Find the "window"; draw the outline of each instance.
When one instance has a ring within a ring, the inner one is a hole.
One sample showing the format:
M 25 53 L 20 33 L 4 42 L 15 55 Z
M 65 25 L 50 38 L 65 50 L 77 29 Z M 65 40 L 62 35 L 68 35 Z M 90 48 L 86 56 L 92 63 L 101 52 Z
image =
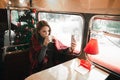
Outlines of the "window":
M 54 36 L 64 44 L 69 47 L 71 46 L 71 36 L 73 35 L 76 40 L 77 44 L 76 50 L 79 52 L 80 52 L 82 43 L 83 33 L 83 26 L 84 22 L 83 17 L 79 14 L 80 15 L 76 14 L 59 13 L 51 12 L 52 13 L 48 12 L 38 12 L 38 14 L 33 10 L 11 10 L 11 34 L 9 38 L 9 32 L 6 34 L 8 34 L 7 39 L 4 40 L 4 45 L 8 46 L 11 45 L 22 45 L 30 42 L 30 40 L 32 33 L 33 30 L 36 26 L 37 21 L 41 20 L 45 20 L 49 23 L 52 30 L 51 36 L 52 35 Z M 18 50 L 25 49 L 29 46 L 25 47 L 21 46 L 23 47 L 15 47 L 15 51 L 16 49 Z
M 89 55 L 90 59 L 94 62 L 106 68 L 119 74 L 120 74 L 120 57 L 119 59 L 120 53 L 120 16 L 95 16 L 91 19 L 90 32 L 91 30 L 90 38 L 96 38 L 98 41 L 99 53 L 96 55 Z
M 22 50 L 29 48 L 29 44 L 31 37 L 32 33 L 32 29 L 35 28 L 35 25 L 37 21 L 36 17 L 36 13 L 35 9 L 31 9 L 29 10 L 10 10 L 10 18 L 11 16 L 9 23 L 10 21 L 11 25 L 9 25 L 7 30 L 5 31 L 4 40 L 4 46 L 9 49 L 5 50 L 7 51 Z
M 83 30 L 83 22 L 84 24 L 83 19 L 84 18 L 80 15 L 68 14 L 56 13 L 40 12 L 39 12 L 38 16 L 38 20 L 45 20 L 50 24 L 52 31 L 51 35 L 52 35 L 54 36 L 64 44 L 68 46 L 70 46 L 71 42 L 71 36 L 74 35 L 77 42 L 77 46 L 76 50 L 80 51 L 82 43 L 80 42 L 82 42 Z

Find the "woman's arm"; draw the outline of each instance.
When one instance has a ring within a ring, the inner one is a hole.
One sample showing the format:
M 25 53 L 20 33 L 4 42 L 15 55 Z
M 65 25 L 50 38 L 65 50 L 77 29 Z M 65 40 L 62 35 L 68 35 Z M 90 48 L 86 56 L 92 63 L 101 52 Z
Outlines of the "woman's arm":
M 48 45 L 50 42 L 49 38 L 50 37 L 46 36 L 42 45 L 42 47 L 38 55 L 38 62 L 41 63 L 41 62 L 44 58 L 46 54 L 46 52 Z
M 41 50 L 38 55 L 38 62 L 41 63 L 44 58 L 46 54 L 47 46 L 42 46 Z

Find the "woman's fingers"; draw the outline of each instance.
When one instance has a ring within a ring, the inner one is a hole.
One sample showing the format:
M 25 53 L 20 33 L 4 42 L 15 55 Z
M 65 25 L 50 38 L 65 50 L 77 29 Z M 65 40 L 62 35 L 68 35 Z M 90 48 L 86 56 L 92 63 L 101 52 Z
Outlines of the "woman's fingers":
M 74 50 L 75 50 L 76 46 L 76 42 L 72 42 L 71 45 L 71 49 Z

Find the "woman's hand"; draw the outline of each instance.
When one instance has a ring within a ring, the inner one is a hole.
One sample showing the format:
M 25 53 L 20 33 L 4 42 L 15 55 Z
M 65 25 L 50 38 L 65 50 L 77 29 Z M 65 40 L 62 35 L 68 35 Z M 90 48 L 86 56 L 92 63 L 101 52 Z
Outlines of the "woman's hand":
M 49 44 L 51 40 L 50 40 L 49 36 L 46 36 L 43 43 L 44 46 L 48 46 L 48 44 Z
M 44 41 L 43 45 L 46 46 L 51 42 L 53 42 L 53 38 L 54 39 L 56 38 L 53 36 L 46 36 Z
M 70 52 L 74 52 L 74 51 L 76 47 L 76 41 L 72 41 L 74 42 L 71 42 L 71 47 L 69 49 Z

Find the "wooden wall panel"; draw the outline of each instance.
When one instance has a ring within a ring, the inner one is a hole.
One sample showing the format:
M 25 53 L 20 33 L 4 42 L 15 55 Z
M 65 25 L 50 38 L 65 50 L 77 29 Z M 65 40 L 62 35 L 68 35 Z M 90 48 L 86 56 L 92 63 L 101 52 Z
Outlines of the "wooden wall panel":
M 93 13 L 108 14 L 120 14 L 120 4 L 119 6 L 120 0 L 53 0 L 53 1 L 57 1 L 53 3 L 54 2 L 50 2 L 51 0 L 33 0 L 33 7 L 37 8 L 39 10 L 55 11 L 71 12 L 76 12 L 89 13 Z
M 33 8 L 37 8 L 39 10 L 51 11 L 68 12 L 76 12 L 81 13 L 79 12 L 86 13 L 92 13 L 107 14 L 120 14 L 120 4 L 119 6 L 120 0 L 32 0 L 32 6 Z M 7 6 L 7 2 L 8 0 L 1 0 L 0 3 L 0 8 L 6 8 Z M 24 7 L 24 5 L 22 4 L 19 5 L 19 0 L 15 1 L 17 0 L 10 0 L 12 2 L 12 6 L 20 6 Z M 28 4 L 28 7 L 30 7 L 29 5 L 31 4 Z
M 99 10 L 103 9 L 107 9 L 108 7 L 109 0 L 103 0 L 105 1 L 101 0 L 96 0 L 98 1 L 94 0 L 90 0 L 89 6 L 90 4 L 89 9 L 99 9 Z
M 111 5 L 110 3 L 111 9 L 119 9 L 120 11 L 120 0 L 114 0 L 114 4 L 111 0 Z
M 4 8 L 3 9 L 7 7 L 7 4 L 8 0 L 0 0 L 0 8 Z

